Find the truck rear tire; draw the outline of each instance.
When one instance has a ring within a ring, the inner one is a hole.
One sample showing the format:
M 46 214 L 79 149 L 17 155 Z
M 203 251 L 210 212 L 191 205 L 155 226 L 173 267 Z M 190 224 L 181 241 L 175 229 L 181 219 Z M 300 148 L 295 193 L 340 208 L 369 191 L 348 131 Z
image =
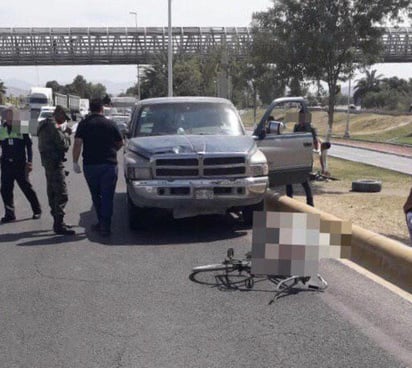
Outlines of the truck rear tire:
M 382 183 L 381 181 L 365 179 L 361 179 L 352 182 L 352 191 L 357 192 L 380 192 L 382 188 Z
M 249 206 L 244 207 L 242 210 L 242 215 L 244 223 L 248 226 L 252 226 L 253 224 L 253 212 L 256 211 L 263 211 L 264 209 L 264 200 L 262 200 L 262 201 L 256 204 Z

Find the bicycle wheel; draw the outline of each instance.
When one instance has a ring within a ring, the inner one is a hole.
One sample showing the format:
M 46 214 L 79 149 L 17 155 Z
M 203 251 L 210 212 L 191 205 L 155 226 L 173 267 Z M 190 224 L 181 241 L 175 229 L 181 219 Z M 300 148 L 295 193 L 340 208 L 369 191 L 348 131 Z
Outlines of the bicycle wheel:
M 191 274 L 189 275 L 189 279 L 194 282 L 205 285 L 214 286 L 218 286 L 222 283 L 219 281 L 219 277 L 220 277 L 234 271 L 234 267 L 233 264 L 225 264 L 219 263 L 221 264 L 212 264 L 194 267 Z

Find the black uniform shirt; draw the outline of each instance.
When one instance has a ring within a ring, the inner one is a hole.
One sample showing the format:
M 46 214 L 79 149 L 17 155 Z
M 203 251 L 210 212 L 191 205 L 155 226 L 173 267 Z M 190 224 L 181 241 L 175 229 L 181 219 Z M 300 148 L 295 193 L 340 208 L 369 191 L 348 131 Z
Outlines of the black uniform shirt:
M 2 151 L 2 162 L 12 162 L 19 163 L 32 162 L 32 141 L 29 134 L 19 134 L 18 137 L 13 136 L 0 140 Z M 2 127 L 6 127 L 9 135 L 11 134 L 11 127 L 4 125 Z M 27 151 L 27 157 L 26 154 L 26 149 Z
M 316 149 L 317 147 L 317 143 L 318 141 L 316 129 L 312 127 L 313 126 L 309 123 L 305 123 L 303 124 L 297 123 L 299 124 L 295 124 L 293 131 L 294 132 L 307 132 L 312 134 L 313 140 L 313 144 Z
M 83 164 L 87 165 L 110 164 L 117 164 L 117 149 L 115 142 L 122 142 L 122 137 L 117 127 L 116 123 L 102 115 L 96 114 L 91 114 L 79 123 L 76 131 L 75 138 L 81 138 L 83 141 Z

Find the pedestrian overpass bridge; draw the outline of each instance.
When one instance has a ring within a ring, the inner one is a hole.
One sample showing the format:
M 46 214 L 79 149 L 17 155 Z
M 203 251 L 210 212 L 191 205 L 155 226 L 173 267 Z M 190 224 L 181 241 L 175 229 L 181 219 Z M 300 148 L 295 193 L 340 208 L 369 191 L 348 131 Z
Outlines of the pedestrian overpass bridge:
M 157 55 L 168 52 L 168 29 L 164 27 L 128 27 L 118 28 L 109 28 L 0 28 L 0 66 L 37 65 L 86 65 L 99 64 L 103 65 L 114 64 L 149 64 L 153 62 Z M 245 52 L 252 37 L 251 28 L 245 27 L 172 27 L 173 50 L 174 54 L 205 55 L 211 48 L 222 47 L 228 50 L 229 55 L 241 57 Z M 383 38 L 384 49 L 383 62 L 412 62 L 412 28 L 386 28 Z

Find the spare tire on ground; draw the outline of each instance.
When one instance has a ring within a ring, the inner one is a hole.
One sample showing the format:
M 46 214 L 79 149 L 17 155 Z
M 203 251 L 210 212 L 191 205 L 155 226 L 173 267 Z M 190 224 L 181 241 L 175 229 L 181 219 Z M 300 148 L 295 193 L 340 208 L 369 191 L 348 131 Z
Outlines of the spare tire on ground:
M 353 181 L 352 184 L 352 191 L 359 192 L 380 192 L 382 188 L 382 182 L 377 180 L 363 179 L 358 179 L 360 180 Z

